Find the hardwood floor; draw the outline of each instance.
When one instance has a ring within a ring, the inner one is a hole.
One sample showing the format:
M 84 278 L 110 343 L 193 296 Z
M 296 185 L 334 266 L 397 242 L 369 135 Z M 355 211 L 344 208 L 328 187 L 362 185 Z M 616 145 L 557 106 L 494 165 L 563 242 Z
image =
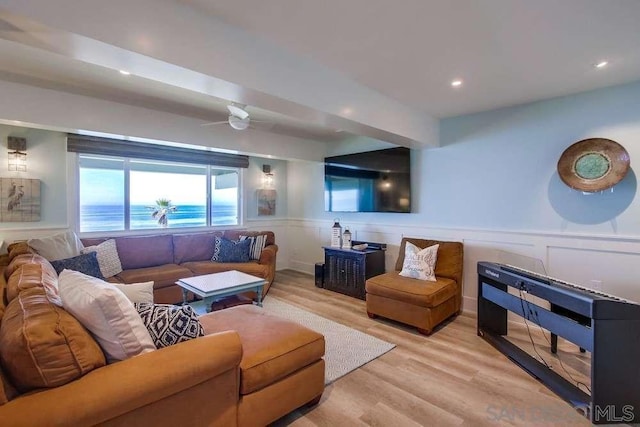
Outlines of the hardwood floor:
M 277 421 L 276 426 L 435 426 L 563 425 L 590 425 L 587 419 L 483 340 L 477 336 L 475 316 L 463 314 L 435 331 L 431 336 L 421 336 L 413 329 L 391 321 L 368 318 L 364 301 L 315 287 L 312 276 L 290 270 L 278 271 L 268 297 L 276 297 L 286 302 L 397 345 L 393 350 L 339 379 L 327 387 L 318 405 L 296 411 Z M 575 345 L 559 339 L 559 353 L 564 367 L 577 381 L 588 382 L 589 354 L 581 354 Z M 549 344 L 536 325 L 531 325 L 530 329 L 539 354 L 558 371 L 564 371 L 549 352 Z M 530 345 L 528 330 L 522 327 L 510 325 L 509 338 L 523 346 Z

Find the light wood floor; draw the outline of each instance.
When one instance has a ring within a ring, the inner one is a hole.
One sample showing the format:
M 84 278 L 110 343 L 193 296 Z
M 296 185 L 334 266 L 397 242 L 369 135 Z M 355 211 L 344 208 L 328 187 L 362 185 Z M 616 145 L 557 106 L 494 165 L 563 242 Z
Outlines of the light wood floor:
M 463 314 L 436 331 L 429 337 L 422 336 L 413 329 L 391 321 L 367 318 L 364 301 L 315 287 L 312 276 L 289 270 L 277 272 L 276 279 L 267 297 L 275 297 L 314 313 L 397 345 L 393 350 L 339 379 L 326 388 L 321 401 L 317 406 L 296 411 L 277 421 L 276 426 L 434 426 L 591 425 L 585 418 L 477 335 L 475 316 Z M 588 382 L 589 355 L 580 354 L 576 346 L 559 339 L 559 353 L 564 366 L 576 380 Z M 538 351 L 548 363 L 552 363 L 557 373 L 561 370 L 555 357 L 549 353 L 549 345 L 536 325 L 530 326 Z M 526 328 L 510 326 L 509 338 L 526 348 L 529 338 Z

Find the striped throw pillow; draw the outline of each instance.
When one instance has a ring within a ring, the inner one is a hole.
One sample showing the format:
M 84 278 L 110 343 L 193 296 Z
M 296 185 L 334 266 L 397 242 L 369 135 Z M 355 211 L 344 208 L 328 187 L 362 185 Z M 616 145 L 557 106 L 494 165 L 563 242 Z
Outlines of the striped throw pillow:
M 263 249 L 265 248 L 266 244 L 267 234 L 261 234 L 263 235 L 252 236 L 248 236 L 240 235 L 238 240 L 242 241 L 248 239 L 250 240 L 250 250 L 249 255 L 251 260 L 259 260 L 261 254 Z

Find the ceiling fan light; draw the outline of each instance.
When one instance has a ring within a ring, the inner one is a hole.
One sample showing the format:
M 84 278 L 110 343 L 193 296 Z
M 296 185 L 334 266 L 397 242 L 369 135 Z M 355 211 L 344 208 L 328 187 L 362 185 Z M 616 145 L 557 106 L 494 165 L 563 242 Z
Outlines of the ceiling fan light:
M 244 130 L 248 128 L 250 121 L 250 120 L 248 116 L 244 119 L 240 119 L 240 118 L 233 115 L 230 115 L 228 121 L 229 121 L 229 125 L 234 129 L 239 130 Z
M 243 120 L 249 117 L 249 113 L 241 106 L 235 104 L 231 104 L 226 106 L 231 115 Z

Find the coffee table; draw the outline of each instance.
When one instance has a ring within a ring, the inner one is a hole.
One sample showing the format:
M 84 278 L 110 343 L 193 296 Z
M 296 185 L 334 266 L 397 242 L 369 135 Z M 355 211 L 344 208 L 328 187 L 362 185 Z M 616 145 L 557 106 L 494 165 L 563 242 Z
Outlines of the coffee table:
M 257 305 L 262 307 L 262 297 L 263 287 L 266 282 L 264 279 L 234 270 L 180 279 L 175 283 L 182 288 L 183 296 L 183 304 L 187 304 L 187 295 L 189 291 L 203 298 L 207 312 L 211 312 L 211 305 L 215 299 L 237 294 L 245 291 L 254 290 L 257 294 Z

